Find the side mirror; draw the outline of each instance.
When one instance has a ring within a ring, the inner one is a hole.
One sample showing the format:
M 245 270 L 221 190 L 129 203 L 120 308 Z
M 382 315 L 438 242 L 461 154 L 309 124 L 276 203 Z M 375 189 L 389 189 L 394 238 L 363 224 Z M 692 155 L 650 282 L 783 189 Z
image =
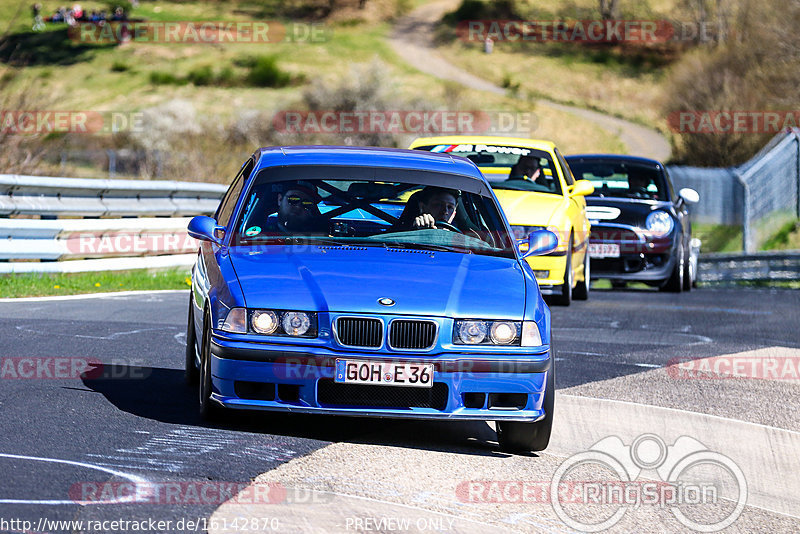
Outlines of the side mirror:
M 577 180 L 570 189 L 571 194 L 577 196 L 586 196 L 592 194 L 595 190 L 594 186 L 590 181 L 581 179 L 583 180 Z
M 519 251 L 523 259 L 531 256 L 535 256 L 547 254 L 556 249 L 558 245 L 558 237 L 552 231 L 546 230 L 537 230 L 529 234 L 527 242 L 523 241 L 518 242 Z M 528 249 L 523 250 L 526 244 Z
M 682 188 L 678 194 L 686 203 L 691 204 L 695 204 L 699 202 L 700 198 L 698 193 L 694 189 L 688 188 Z
M 216 222 L 213 218 L 206 216 L 196 216 L 189 221 L 188 228 L 188 234 L 192 237 L 199 240 L 208 241 L 220 245 L 222 241 L 217 236 L 218 231 L 225 231 L 222 227 L 217 226 Z

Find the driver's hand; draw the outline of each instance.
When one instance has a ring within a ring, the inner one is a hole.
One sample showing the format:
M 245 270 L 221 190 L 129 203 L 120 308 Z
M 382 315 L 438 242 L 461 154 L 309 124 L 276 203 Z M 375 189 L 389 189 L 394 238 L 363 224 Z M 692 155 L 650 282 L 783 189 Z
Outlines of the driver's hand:
M 425 229 L 436 229 L 435 220 L 431 214 L 426 213 L 416 217 L 413 224 L 414 228 Z

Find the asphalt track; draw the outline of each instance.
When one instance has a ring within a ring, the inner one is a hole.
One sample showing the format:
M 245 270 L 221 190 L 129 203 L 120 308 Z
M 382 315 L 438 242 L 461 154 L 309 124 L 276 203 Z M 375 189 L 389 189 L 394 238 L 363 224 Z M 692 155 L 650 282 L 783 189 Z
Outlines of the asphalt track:
M 185 522 L 192 519 L 211 532 L 273 531 L 288 532 L 429 531 L 448 532 L 573 532 L 548 502 L 493 499 L 481 492 L 465 493 L 469 483 L 550 483 L 565 461 L 589 450 L 599 440 L 614 435 L 627 446 L 647 432 L 671 446 L 684 435 L 735 463 L 747 480 L 747 505 L 727 531 L 796 532 L 800 529 L 800 394 L 800 380 L 787 374 L 760 378 L 708 379 L 676 372 L 675 358 L 714 362 L 714 357 L 736 354 L 745 359 L 773 356 L 800 362 L 800 292 L 788 290 L 703 289 L 679 295 L 645 291 L 593 291 L 588 302 L 552 308 L 557 351 L 557 415 L 551 447 L 539 455 L 512 456 L 499 452 L 492 429 L 485 423 L 444 423 L 235 413 L 221 426 L 206 426 L 197 416 L 193 392 L 182 384 L 182 357 L 187 291 L 54 300 L 38 299 L 0 302 L 2 376 L 0 391 L 0 532 L 22 532 L 21 524 L 1 524 L 12 519 L 31 521 L 30 532 L 99 532 L 86 526 L 63 528 L 39 520 L 171 520 L 169 527 L 149 531 L 190 532 Z M 254 479 L 287 492 L 273 503 L 190 498 L 184 491 L 198 482 L 244 486 Z M 690 532 L 668 508 L 644 505 L 628 511 L 610 531 Z M 102 375 L 49 377 L 44 366 L 34 378 L 10 376 L 24 358 L 39 363 L 51 358 L 87 358 L 102 365 Z M 174 499 L 161 494 L 137 501 L 120 488 L 183 488 Z M 569 516 L 595 521 L 604 513 L 575 503 Z M 587 468 L 592 481 L 604 476 L 596 467 Z M 657 473 L 645 471 L 640 479 L 657 480 Z M 107 522 L 103 531 L 126 531 Z

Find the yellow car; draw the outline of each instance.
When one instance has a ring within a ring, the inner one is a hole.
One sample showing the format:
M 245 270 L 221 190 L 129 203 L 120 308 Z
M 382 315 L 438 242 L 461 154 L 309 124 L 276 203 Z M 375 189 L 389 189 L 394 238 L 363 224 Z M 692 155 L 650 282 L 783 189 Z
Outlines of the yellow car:
M 589 254 L 587 254 L 590 225 L 586 213 L 584 196 L 592 193 L 594 188 L 588 180 L 575 180 L 566 162 L 554 144 L 548 141 L 517 138 L 482 136 L 444 136 L 417 138 L 408 148 L 451 154 L 469 158 L 478 166 L 491 184 L 517 239 L 523 239 L 534 230 L 546 227 L 559 237 L 558 249 L 548 255 L 526 258 L 534 272 L 543 294 L 554 296 L 557 303 L 568 306 L 572 299 L 583 300 L 588 299 L 590 274 Z

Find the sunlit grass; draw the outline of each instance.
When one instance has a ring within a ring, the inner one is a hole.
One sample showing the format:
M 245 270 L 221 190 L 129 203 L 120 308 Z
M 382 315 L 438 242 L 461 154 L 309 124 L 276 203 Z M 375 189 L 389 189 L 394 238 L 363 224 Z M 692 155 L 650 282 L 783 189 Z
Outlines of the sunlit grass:
M 60 274 L 56 273 L 32 273 L 5 275 L 0 275 L 0 297 L 18 297 L 64 295 L 104 292 L 143 290 L 188 289 L 190 282 L 189 271 L 184 269 L 151 272 L 146 270 L 137 270 L 113 272 L 79 273 Z

